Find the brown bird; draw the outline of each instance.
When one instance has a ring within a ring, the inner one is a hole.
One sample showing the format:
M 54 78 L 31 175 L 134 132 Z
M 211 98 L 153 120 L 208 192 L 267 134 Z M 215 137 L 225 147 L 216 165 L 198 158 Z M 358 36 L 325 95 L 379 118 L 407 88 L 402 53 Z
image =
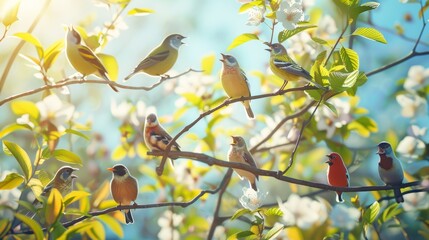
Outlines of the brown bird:
M 230 162 L 234 162 L 243 163 L 253 167 L 258 168 L 257 167 L 256 163 L 251 154 L 247 149 L 245 141 L 242 137 L 238 136 L 231 136 L 233 141 L 229 150 L 228 155 L 228 159 Z M 250 172 L 244 170 L 238 169 L 234 169 L 241 179 L 246 178 L 249 182 L 250 186 L 256 191 L 258 191 L 256 184 L 256 180 L 259 180 L 258 176 Z

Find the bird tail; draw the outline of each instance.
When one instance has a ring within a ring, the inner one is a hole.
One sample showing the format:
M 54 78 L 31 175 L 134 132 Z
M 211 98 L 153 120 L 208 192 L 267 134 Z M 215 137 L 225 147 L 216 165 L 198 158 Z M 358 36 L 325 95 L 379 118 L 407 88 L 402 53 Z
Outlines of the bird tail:
M 254 114 L 251 108 L 249 107 L 251 106 L 246 106 L 246 111 L 249 118 L 254 118 Z
M 344 201 L 344 199 L 342 197 L 342 192 L 335 192 L 337 193 L 336 196 L 336 201 L 340 203 L 343 203 Z
M 253 190 L 258 191 L 256 184 L 256 182 L 250 183 L 252 182 L 249 182 Z
M 398 203 L 404 202 L 404 199 L 402 194 L 400 188 L 395 188 L 393 189 L 396 201 Z
M 136 72 L 132 72 L 132 73 L 128 75 L 128 76 L 124 78 L 124 81 L 126 81 L 136 74 Z
M 126 224 L 130 224 L 134 223 L 134 220 L 132 215 L 131 210 L 126 210 L 124 214 L 125 214 L 125 218 Z
M 101 72 L 100 70 L 100 74 L 103 79 L 109 82 L 111 82 L 110 78 L 109 77 L 106 72 Z M 120 92 L 119 91 L 114 85 L 110 84 L 109 85 L 112 89 L 113 90 L 116 92 Z

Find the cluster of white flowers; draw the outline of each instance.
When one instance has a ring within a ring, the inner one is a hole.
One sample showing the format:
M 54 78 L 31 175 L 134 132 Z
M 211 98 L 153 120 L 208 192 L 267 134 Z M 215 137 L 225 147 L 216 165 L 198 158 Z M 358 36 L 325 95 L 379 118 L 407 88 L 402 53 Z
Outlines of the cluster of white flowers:
M 336 227 L 342 230 L 349 231 L 351 230 L 358 224 L 361 213 L 358 209 L 352 207 L 348 207 L 343 204 L 336 204 L 333 208 L 330 214 L 330 217 L 332 224 L 333 227 Z
M 181 224 L 184 219 L 184 215 L 182 214 L 176 214 L 169 210 L 168 210 L 163 213 L 163 214 L 158 220 L 158 224 L 161 228 L 159 233 L 158 234 L 158 238 L 162 240 L 179 240 L 180 238 L 180 234 L 177 228 Z
M 268 192 L 261 193 L 263 192 L 259 191 L 258 192 L 251 188 L 244 187 L 242 190 L 243 191 L 243 195 L 241 196 L 239 200 L 242 206 L 247 209 L 253 211 L 259 208 L 262 204 L 268 194 Z
M 114 117 L 125 123 L 129 123 L 136 127 L 142 126 L 145 120 L 145 114 L 148 110 L 148 109 L 143 101 L 138 101 L 135 105 L 128 101 L 124 101 L 119 103 L 116 102 L 116 100 L 112 100 L 111 105 L 111 112 Z
M 329 101 L 336 108 L 337 112 L 336 114 L 330 109 L 328 107 L 324 106 L 317 110 L 315 114 L 315 119 L 317 122 L 317 126 L 318 130 L 327 130 L 327 138 L 331 138 L 334 134 L 336 129 L 341 127 L 349 123 L 354 119 L 351 113 L 351 106 L 349 102 L 345 101 L 340 98 L 334 98 Z M 313 107 L 310 111 L 314 111 Z
M 314 200 L 310 198 L 306 197 L 301 197 L 296 194 L 291 194 L 286 202 L 283 203 L 279 200 L 279 207 L 283 213 L 283 220 L 285 224 L 290 226 L 295 225 L 303 229 L 308 229 L 315 224 L 322 224 L 326 220 L 327 216 L 327 211 L 326 207 L 322 202 Z
M 298 23 L 306 20 L 306 18 L 303 9 L 302 1 L 300 0 L 285 0 L 280 3 L 280 5 L 279 9 L 276 13 L 277 20 L 281 23 L 286 30 L 291 30 L 295 29 L 298 25 Z

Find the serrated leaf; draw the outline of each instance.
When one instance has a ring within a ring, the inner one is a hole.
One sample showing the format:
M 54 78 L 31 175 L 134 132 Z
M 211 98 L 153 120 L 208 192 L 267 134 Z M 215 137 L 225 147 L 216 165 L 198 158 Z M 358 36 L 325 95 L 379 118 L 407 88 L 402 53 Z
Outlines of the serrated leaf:
M 349 74 L 348 75 L 345 80 L 343 84 L 342 85 L 343 88 L 346 89 L 353 87 L 355 85 L 357 78 L 359 74 L 359 72 L 360 71 L 356 70 L 354 71 Z
M 130 10 L 129 10 L 127 14 L 129 15 L 138 16 L 144 16 L 154 13 L 155 11 L 151 9 L 145 8 L 134 8 Z
M 45 218 L 46 222 L 49 226 L 56 222 L 61 214 L 64 208 L 64 205 L 61 193 L 59 191 L 57 188 L 52 188 L 48 197 L 45 212 Z
M 22 32 L 20 33 L 16 33 L 13 35 L 31 44 L 35 47 L 39 57 L 39 59 L 42 59 L 44 56 L 44 51 L 42 46 L 39 40 L 31 34 L 26 32 Z
M 279 216 L 277 217 L 283 216 L 283 212 L 278 207 L 275 207 L 267 209 L 264 211 L 264 215 L 267 216 Z
M 97 55 L 100 59 L 105 67 L 108 73 L 110 80 L 115 81 L 118 79 L 118 74 L 119 66 L 117 62 L 115 57 L 111 55 L 100 53 L 97 54 Z
M 238 209 L 233 215 L 231 218 L 231 221 L 236 219 L 245 214 L 247 214 L 251 212 L 249 209 L 243 208 L 242 209 Z
M 21 184 L 23 181 L 24 183 L 24 177 L 20 175 L 17 173 L 11 173 L 7 175 L 4 180 L 0 181 L 0 190 L 10 190 L 15 188 Z
M 227 51 L 228 51 L 242 44 L 251 40 L 259 40 L 258 36 L 256 34 L 246 33 L 244 34 L 242 34 L 235 38 L 232 43 L 228 46 Z
M 101 215 L 96 218 L 98 218 L 107 225 L 110 230 L 112 230 L 121 240 L 124 236 L 124 233 L 121 225 L 116 219 L 109 215 Z
M 359 6 L 356 6 L 351 9 L 351 18 L 354 20 L 356 20 L 361 13 L 375 9 L 379 7 L 380 3 L 374 2 L 366 2 Z
M 376 201 L 367 209 L 366 209 L 363 215 L 363 218 L 364 224 L 372 224 L 373 222 L 376 218 L 380 210 L 380 205 L 378 201 Z
M 280 43 L 284 42 L 284 41 L 300 32 L 301 32 L 308 29 L 317 27 L 317 25 L 308 25 L 304 26 L 299 26 L 296 28 L 292 30 L 285 30 L 281 31 L 278 35 L 278 42 Z
M 31 118 L 38 119 L 39 117 L 39 111 L 35 103 L 34 103 L 30 101 L 23 100 L 20 100 L 16 101 L 12 101 L 11 104 L 11 109 L 13 113 L 19 116 L 21 115 L 28 114 Z
M 68 150 L 62 149 L 56 149 L 58 150 L 54 150 L 51 155 L 52 157 L 57 159 L 58 160 L 66 163 L 77 164 L 82 165 L 82 161 L 80 157 L 76 154 Z
M 3 138 L 11 133 L 16 132 L 14 131 L 25 130 L 31 130 L 30 126 L 18 124 L 17 123 L 13 123 L 13 124 L 8 125 L 3 128 L 0 132 L 0 139 Z
M 372 40 L 382 43 L 386 44 L 387 42 L 382 33 L 375 29 L 376 28 L 371 28 L 361 27 L 359 28 L 357 28 L 352 34 L 352 35 L 359 36 Z
M 43 232 L 41 226 L 34 220 L 24 215 L 19 213 L 15 213 L 15 217 L 21 221 L 25 224 L 30 228 L 31 228 L 34 233 L 34 236 L 36 240 L 43 240 L 44 238 Z
M 345 65 L 347 71 L 350 72 L 354 71 L 359 69 L 359 57 L 357 53 L 354 50 L 347 48 L 342 47 L 340 50 L 340 55 L 344 65 Z
M 69 193 L 64 197 L 64 205 L 67 206 L 74 202 L 75 202 L 92 194 L 88 193 L 90 192 L 82 191 L 73 191 Z
M 25 150 L 15 143 L 4 140 L 3 144 L 11 154 L 15 157 L 24 173 L 25 177 L 27 181 L 30 179 L 32 172 L 32 167 L 30 159 L 28 155 Z
M 54 43 L 45 50 L 45 55 L 43 61 L 43 67 L 46 71 L 50 69 L 52 65 L 56 60 L 61 52 L 64 46 L 64 40 L 59 40 Z
M 17 17 L 21 1 L 15 1 L 15 3 L 8 9 L 7 10 L 5 14 L 2 18 L 2 22 L 5 27 L 8 28 L 15 22 L 19 20 L 18 17 Z

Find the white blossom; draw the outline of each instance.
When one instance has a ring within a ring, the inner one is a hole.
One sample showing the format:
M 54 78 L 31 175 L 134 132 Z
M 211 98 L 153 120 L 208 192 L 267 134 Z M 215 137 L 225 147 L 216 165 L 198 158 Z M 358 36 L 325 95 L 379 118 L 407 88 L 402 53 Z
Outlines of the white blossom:
M 317 36 L 318 36 L 321 38 L 327 38 L 329 35 L 334 34 L 338 31 L 335 20 L 329 15 L 324 15 L 320 20 L 316 32 Z
M 424 87 L 429 84 L 429 68 L 427 69 L 420 65 L 416 65 L 409 68 L 408 75 L 404 83 L 404 88 L 410 92 L 414 92 Z
M 327 130 L 327 138 L 331 138 L 334 134 L 336 129 L 341 127 L 347 124 L 352 121 L 351 107 L 349 102 L 344 101 L 339 98 L 333 98 L 330 103 L 335 106 L 337 113 L 336 115 L 331 109 L 330 110 L 327 106 L 323 106 L 318 109 L 315 114 L 315 119 L 317 122 L 317 128 L 320 130 Z M 314 111 L 314 108 L 311 108 L 310 111 Z
M 161 228 L 159 233 L 158 234 L 158 239 L 165 240 L 179 240 L 180 238 L 180 234 L 178 230 L 176 228 L 182 223 L 184 219 L 184 215 L 182 214 L 176 214 L 169 210 L 168 210 L 163 213 L 163 214 L 158 220 L 158 224 Z
M 296 28 L 297 27 L 297 23 L 305 20 L 305 16 L 302 7 L 302 1 L 300 0 L 285 0 L 280 3 L 280 5 L 279 9 L 276 13 L 277 20 L 282 23 L 283 27 L 287 30 L 292 30 Z
M 32 128 L 34 128 L 34 123 L 30 121 L 30 119 L 29 114 L 24 114 L 19 118 L 18 118 L 16 122 L 19 124 L 26 125 L 27 125 Z
M 72 104 L 62 101 L 56 94 L 51 94 L 43 99 L 43 100 L 36 103 L 38 109 L 40 114 L 40 122 L 47 121 L 53 124 L 57 127 L 59 131 L 64 131 L 64 125 L 71 120 L 75 110 L 75 108 Z
M 242 206 L 247 209 L 253 211 L 259 208 L 262 204 L 268 194 L 268 192 L 263 193 L 259 191 L 258 192 L 251 188 L 244 187 L 242 190 L 243 191 L 243 195 L 241 196 L 239 200 Z
M 332 222 L 332 226 L 335 227 L 340 228 L 340 229 L 349 231 L 353 229 L 358 223 L 358 222 L 360 215 L 360 211 L 357 209 L 352 207 L 348 207 L 343 204 L 336 204 L 330 214 L 330 218 Z
M 419 96 L 415 94 L 412 94 L 408 93 L 406 94 L 401 94 L 396 96 L 396 99 L 399 104 L 402 108 L 401 115 L 408 118 L 413 118 L 420 115 L 426 115 L 427 113 L 427 101 Z
M 427 192 L 420 192 L 416 193 L 408 194 L 404 195 L 404 202 L 402 206 L 406 212 L 411 211 L 428 209 L 429 207 L 429 196 Z
M 425 143 L 419 139 L 412 136 L 406 136 L 405 138 L 400 141 L 397 147 L 396 151 L 406 158 L 411 158 L 416 159 L 423 155 L 425 151 L 426 147 Z
M 255 6 L 248 10 L 248 19 L 246 25 L 255 26 L 259 25 L 260 24 L 264 21 L 265 8 L 263 7 Z

